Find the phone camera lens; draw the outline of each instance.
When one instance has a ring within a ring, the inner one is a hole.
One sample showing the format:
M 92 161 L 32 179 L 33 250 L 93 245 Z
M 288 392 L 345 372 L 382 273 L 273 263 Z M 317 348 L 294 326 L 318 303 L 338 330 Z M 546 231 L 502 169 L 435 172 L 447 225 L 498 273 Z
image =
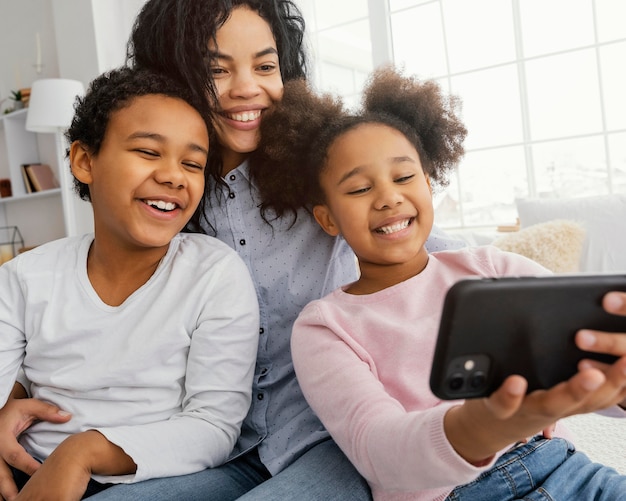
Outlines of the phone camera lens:
M 469 387 L 472 389 L 478 389 L 484 385 L 486 380 L 486 377 L 484 373 L 480 371 L 476 371 L 470 376 L 469 381 Z
M 449 378 L 448 385 L 450 390 L 453 391 L 457 391 L 461 389 L 464 383 L 464 376 L 461 374 L 454 374 Z

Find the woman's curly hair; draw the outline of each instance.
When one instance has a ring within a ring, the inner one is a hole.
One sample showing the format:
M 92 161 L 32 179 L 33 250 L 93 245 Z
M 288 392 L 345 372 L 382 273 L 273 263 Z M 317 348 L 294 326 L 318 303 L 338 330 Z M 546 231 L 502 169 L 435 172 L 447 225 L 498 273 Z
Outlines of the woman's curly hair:
M 324 195 L 319 182 L 320 173 L 325 167 L 329 148 L 340 135 L 362 124 L 375 123 L 387 125 L 400 131 L 415 147 L 425 172 L 434 185 L 447 186 L 449 171 L 457 165 L 464 153 L 463 144 L 467 131 L 456 112 L 459 105 L 458 98 L 444 96 L 436 81 L 421 81 L 414 77 L 406 76 L 392 67 L 383 67 L 372 74 L 366 85 L 360 110 L 356 113 L 347 112 L 340 99 L 327 94 L 316 95 L 303 80 L 285 84 L 283 100 L 265 114 L 261 127 L 261 139 L 258 149 L 250 158 L 251 174 L 261 193 L 261 210 L 265 217 L 281 217 L 287 214 L 293 215 L 294 222 L 299 208 L 311 210 L 313 206 L 324 202 Z
M 203 104 L 189 88 L 171 79 L 164 75 L 145 70 L 121 67 L 102 74 L 92 81 L 85 96 L 76 98 L 74 117 L 71 124 L 65 134 L 69 144 L 78 141 L 94 155 L 99 153 L 112 113 L 125 107 L 136 97 L 155 94 L 163 95 L 183 100 L 196 109 L 203 117 L 209 131 L 211 127 L 202 114 Z M 89 187 L 74 177 L 74 189 L 81 199 L 90 201 Z M 65 155 L 69 156 L 69 149 Z

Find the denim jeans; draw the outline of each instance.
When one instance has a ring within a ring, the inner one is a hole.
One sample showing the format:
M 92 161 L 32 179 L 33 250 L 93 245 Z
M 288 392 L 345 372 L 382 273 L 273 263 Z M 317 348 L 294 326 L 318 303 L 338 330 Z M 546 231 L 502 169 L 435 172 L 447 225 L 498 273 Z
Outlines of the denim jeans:
M 327 440 L 313 447 L 287 468 L 272 477 L 262 464 L 255 450 L 219 467 L 183 476 L 154 479 L 132 484 L 118 484 L 90 497 L 88 501 L 232 501 L 238 499 L 245 501 L 282 501 L 286 500 L 309 501 L 362 501 L 371 500 L 371 494 L 366 483 L 332 440 Z
M 621 476 L 612 468 L 593 462 L 584 454 L 577 451 L 568 441 L 561 439 L 548 440 L 541 437 L 536 437 L 527 443 L 516 446 L 499 458 L 493 468 L 483 473 L 474 481 L 454 489 L 446 499 L 450 501 L 504 501 L 513 500 L 536 501 L 575 501 L 598 500 L 613 501 L 626 499 L 626 476 Z

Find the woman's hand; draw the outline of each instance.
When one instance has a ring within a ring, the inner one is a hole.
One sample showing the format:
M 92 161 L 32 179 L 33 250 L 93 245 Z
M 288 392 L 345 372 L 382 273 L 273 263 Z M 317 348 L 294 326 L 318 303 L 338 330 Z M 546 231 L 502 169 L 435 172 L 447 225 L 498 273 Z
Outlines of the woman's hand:
M 10 467 L 12 466 L 19 470 L 31 475 L 40 467 L 40 463 L 27 453 L 17 440 L 20 435 L 36 421 L 47 421 L 55 423 L 63 423 L 71 419 L 71 415 L 63 411 L 56 406 L 35 399 L 23 398 L 26 394 L 20 384 L 16 383 L 12 396 L 0 411 L 0 496 L 6 500 L 14 500 L 17 494 L 17 490 Z

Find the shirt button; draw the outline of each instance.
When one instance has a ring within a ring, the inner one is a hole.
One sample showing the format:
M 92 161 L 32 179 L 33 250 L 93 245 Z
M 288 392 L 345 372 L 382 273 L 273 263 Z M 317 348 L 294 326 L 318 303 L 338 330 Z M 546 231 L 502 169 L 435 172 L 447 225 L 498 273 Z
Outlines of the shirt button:
M 260 335 L 261 334 L 264 334 L 264 329 L 262 326 L 259 330 Z
M 236 198 L 235 197 L 235 193 L 231 192 L 229 194 L 229 198 L 232 199 Z
M 245 239 L 242 239 L 239 241 L 240 245 L 244 246 L 246 243 Z
M 264 399 L 264 394 L 260 393 L 257 395 L 257 399 L 260 401 Z
M 233 175 L 230 175 L 230 180 L 233 181 L 237 178 L 236 177 L 233 173 Z

